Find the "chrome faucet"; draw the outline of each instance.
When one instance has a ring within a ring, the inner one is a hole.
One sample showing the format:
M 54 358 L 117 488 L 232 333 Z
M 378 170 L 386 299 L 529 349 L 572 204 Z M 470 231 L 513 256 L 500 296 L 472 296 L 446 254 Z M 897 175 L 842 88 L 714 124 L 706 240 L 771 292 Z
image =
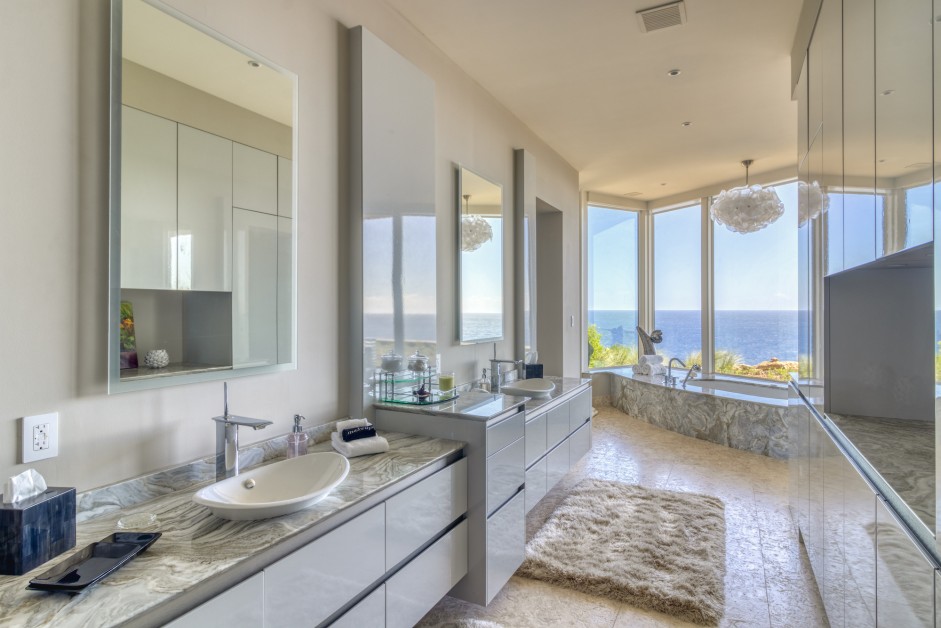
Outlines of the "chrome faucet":
M 490 392 L 493 394 L 499 393 L 502 383 L 500 364 L 513 364 L 517 369 L 518 378 L 523 379 L 523 360 L 494 359 L 490 359 Z
M 676 377 L 672 376 L 672 367 L 674 362 L 677 362 L 682 368 L 687 368 L 684 362 L 678 358 L 673 357 L 675 358 L 671 358 L 668 364 L 668 369 L 667 374 L 664 375 L 664 385 L 675 387 L 677 382 Z
M 222 416 L 212 417 L 216 424 L 216 477 L 217 481 L 239 475 L 238 425 L 251 427 L 255 430 L 261 429 L 272 424 L 272 421 L 238 416 L 229 414 L 227 399 L 227 381 L 224 385 L 224 412 Z
M 685 389 L 686 385 L 689 380 L 694 378 L 694 373 L 701 372 L 701 367 L 697 364 L 693 364 L 689 369 L 682 383 L 683 388 Z

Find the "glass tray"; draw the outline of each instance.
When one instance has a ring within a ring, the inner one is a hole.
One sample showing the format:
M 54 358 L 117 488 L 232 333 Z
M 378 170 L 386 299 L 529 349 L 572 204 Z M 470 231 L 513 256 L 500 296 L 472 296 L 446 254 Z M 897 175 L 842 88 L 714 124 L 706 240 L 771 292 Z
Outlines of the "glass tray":
M 76 594 L 115 571 L 151 545 L 161 536 L 161 532 L 116 532 L 99 542 L 93 543 L 84 548 L 62 563 L 43 573 L 30 581 L 26 589 L 63 592 Z
M 459 393 L 452 393 L 442 394 L 439 392 L 434 392 L 424 399 L 420 398 L 416 395 L 408 393 L 398 393 L 392 397 L 388 398 L 379 398 L 379 402 L 406 405 L 431 405 L 446 402 L 459 398 Z

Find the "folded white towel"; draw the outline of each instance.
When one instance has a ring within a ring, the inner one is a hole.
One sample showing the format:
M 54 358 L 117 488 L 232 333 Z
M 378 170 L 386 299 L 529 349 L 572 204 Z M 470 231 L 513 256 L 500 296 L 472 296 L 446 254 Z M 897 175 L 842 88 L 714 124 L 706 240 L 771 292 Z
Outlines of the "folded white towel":
M 663 363 L 663 356 L 659 355 L 641 355 L 639 360 L 641 364 L 655 365 L 659 365 Z
M 382 453 L 389 450 L 389 443 L 384 437 L 378 436 L 347 442 L 343 441 L 341 435 L 335 432 L 331 434 L 331 442 L 334 449 L 341 454 L 348 458 L 371 454 Z
M 650 365 L 639 363 L 632 366 L 632 370 L 634 374 L 639 375 L 649 375 L 650 369 Z
M 344 429 L 348 429 L 356 427 L 362 427 L 369 426 L 370 424 L 367 419 L 363 418 L 364 419 L 353 419 L 338 421 L 336 425 L 336 431 L 341 434 Z

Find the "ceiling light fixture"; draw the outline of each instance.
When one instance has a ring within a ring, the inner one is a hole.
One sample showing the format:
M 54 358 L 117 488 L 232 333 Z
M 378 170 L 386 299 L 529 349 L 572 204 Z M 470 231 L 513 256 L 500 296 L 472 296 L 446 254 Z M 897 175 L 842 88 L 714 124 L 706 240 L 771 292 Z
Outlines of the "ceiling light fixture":
M 798 227 L 802 226 L 828 210 L 829 204 L 829 198 L 816 180 L 808 184 L 803 181 L 798 181 Z
M 465 204 L 465 211 L 461 221 L 461 250 L 464 252 L 472 252 L 477 250 L 484 244 L 493 239 L 493 231 L 491 226 L 481 215 L 469 213 L 469 199 L 472 195 L 464 194 L 463 197 Z
M 880 92 L 880 95 L 884 96 L 888 96 L 893 94 L 896 91 L 893 89 L 887 89 Z
M 682 128 L 683 127 L 690 127 L 692 124 L 693 123 L 689 121 L 685 121 L 681 123 Z
M 248 65 L 253 68 L 257 68 L 260 67 L 260 63 L 254 60 L 249 59 L 247 62 Z
M 715 199 L 710 208 L 710 215 L 714 221 L 725 226 L 731 231 L 739 233 L 752 233 L 764 228 L 779 219 L 784 212 L 783 203 L 772 188 L 764 188 L 759 185 L 748 186 L 748 169 L 754 160 L 748 159 L 741 162 L 746 170 L 746 179 L 745 186 L 722 191 Z
M 667 72 L 667 75 L 671 77 L 675 77 L 681 74 L 681 70 L 679 69 L 672 69 Z

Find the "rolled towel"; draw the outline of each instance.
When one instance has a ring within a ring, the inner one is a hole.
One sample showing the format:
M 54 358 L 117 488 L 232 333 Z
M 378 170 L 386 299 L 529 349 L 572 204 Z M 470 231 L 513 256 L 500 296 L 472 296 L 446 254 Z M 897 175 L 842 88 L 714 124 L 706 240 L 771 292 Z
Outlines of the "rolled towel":
M 389 443 L 384 437 L 376 436 L 348 442 L 344 442 L 339 434 L 335 432 L 331 434 L 331 444 L 336 451 L 348 458 L 385 452 L 389 450 Z
M 357 427 L 363 427 L 371 425 L 366 418 L 361 419 L 352 419 L 340 421 L 336 422 L 336 431 L 342 435 L 343 430 L 352 428 Z
M 665 366 L 659 365 L 649 365 L 648 368 L 649 370 L 647 374 L 651 376 L 657 376 L 666 374 L 667 370 Z
M 661 365 L 663 362 L 663 356 L 659 355 L 640 355 L 640 361 L 642 364 L 653 365 Z
M 375 428 L 371 426 L 361 426 L 345 429 L 344 429 L 341 434 L 343 442 L 350 442 L 356 440 L 373 437 L 377 435 Z
M 636 375 L 643 374 L 639 371 L 641 370 L 641 366 L 639 364 L 635 364 L 631 366 L 631 367 L 633 374 Z

